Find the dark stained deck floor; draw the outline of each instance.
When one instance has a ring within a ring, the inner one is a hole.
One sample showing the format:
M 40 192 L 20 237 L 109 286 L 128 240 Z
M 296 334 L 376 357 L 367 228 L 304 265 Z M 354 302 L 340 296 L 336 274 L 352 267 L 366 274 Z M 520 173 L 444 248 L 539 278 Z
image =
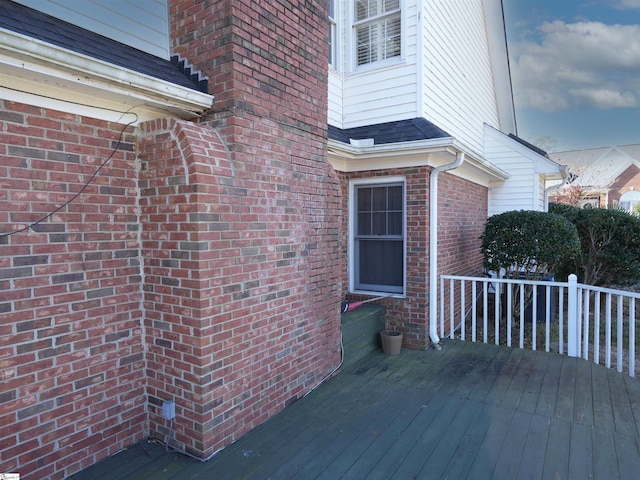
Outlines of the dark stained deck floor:
M 397 357 L 374 352 L 205 462 L 193 460 L 151 442 L 142 442 L 75 475 L 73 480 L 142 479 L 396 479 L 629 479 L 640 479 L 640 381 L 580 359 L 554 354 L 448 340 L 441 351 L 404 350 Z

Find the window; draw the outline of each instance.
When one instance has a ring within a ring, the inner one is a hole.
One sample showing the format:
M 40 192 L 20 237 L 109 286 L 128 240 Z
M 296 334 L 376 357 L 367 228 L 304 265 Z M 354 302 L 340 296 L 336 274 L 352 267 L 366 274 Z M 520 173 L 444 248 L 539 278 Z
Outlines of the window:
M 401 55 L 401 27 L 400 0 L 355 0 L 354 24 L 356 41 L 356 64 L 359 66 L 383 60 Z
M 351 269 L 353 289 L 357 291 L 392 293 L 404 294 L 405 247 L 404 180 L 390 182 L 387 178 L 385 183 L 363 183 L 353 184 L 352 209 L 353 218 L 352 225 L 353 230 L 352 259 Z
M 329 0 L 329 65 L 335 68 L 336 56 L 337 28 L 336 21 L 335 6 L 336 0 Z

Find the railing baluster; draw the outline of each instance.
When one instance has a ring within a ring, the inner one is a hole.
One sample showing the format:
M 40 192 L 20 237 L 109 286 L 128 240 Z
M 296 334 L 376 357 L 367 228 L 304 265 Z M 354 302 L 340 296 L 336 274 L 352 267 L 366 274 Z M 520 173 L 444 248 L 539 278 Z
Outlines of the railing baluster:
M 524 289 L 522 285 L 519 291 L 519 297 L 520 313 L 519 317 L 520 325 L 520 334 L 519 347 L 524 349 L 525 329 L 524 330 L 525 322 L 525 312 Z
M 600 302 L 601 296 L 600 292 L 595 292 L 594 317 L 594 331 L 593 336 L 594 358 L 594 363 L 599 364 L 600 360 Z
M 607 368 L 611 368 L 611 330 L 611 293 L 606 293 L 606 320 L 605 345 L 605 354 L 606 356 L 605 361 L 605 365 Z
M 537 350 L 537 286 L 534 284 L 532 294 L 532 315 L 531 319 L 532 323 L 532 350 Z M 524 289 L 524 285 L 522 285 L 521 289 Z
M 617 339 L 616 343 L 617 347 L 617 371 L 622 373 L 623 365 L 623 346 L 624 342 L 623 335 L 623 299 L 621 295 L 617 295 Z
M 629 374 L 631 377 L 635 377 L 635 298 L 629 298 Z
M 559 353 L 564 355 L 564 304 L 565 288 L 560 286 L 559 291 L 559 296 L 558 300 L 559 308 L 558 306 L 559 314 Z
M 455 286 L 453 278 L 450 282 L 450 299 L 449 297 L 450 303 L 449 307 L 450 319 L 450 338 L 453 339 L 454 337 L 454 329 L 455 307 L 454 309 L 455 301 Z
M 545 298 L 546 300 L 545 325 L 545 351 L 548 352 L 550 351 L 550 326 L 551 304 L 551 287 L 546 285 L 546 294 Z
M 494 334 L 495 338 L 494 342 L 497 346 L 499 343 L 499 313 L 502 293 L 501 292 L 502 288 L 501 287 L 497 289 L 495 298 L 494 307 Z
M 474 279 L 472 282 L 472 327 L 471 325 L 472 333 L 471 331 L 472 342 L 476 342 L 476 337 L 477 303 L 477 283 Z
M 506 318 L 507 323 L 506 328 L 507 326 L 506 336 L 507 334 L 506 340 L 507 346 L 511 347 L 512 345 L 511 341 L 512 317 L 512 306 L 513 302 L 512 299 L 512 295 L 513 291 L 511 282 L 507 286 L 507 305 L 506 309 L 507 319 Z
M 445 318 L 445 307 L 444 309 L 445 301 L 445 290 L 446 282 L 444 277 L 441 277 L 440 298 L 440 328 L 439 337 L 443 339 L 445 328 L 444 330 Z
M 577 308 L 577 337 L 578 341 L 577 346 L 578 350 L 577 355 L 578 357 L 582 357 L 583 348 L 583 332 L 584 316 L 583 308 L 584 302 L 584 291 L 581 287 L 579 290 Z
M 465 320 L 465 281 L 461 279 L 460 286 L 460 305 L 461 325 L 460 329 L 461 333 L 461 340 L 465 340 L 466 327 Z
M 483 297 L 483 343 L 488 343 L 488 313 L 489 315 L 488 308 L 488 283 L 485 282 Z M 494 289 L 494 299 L 495 297 L 495 287 Z
M 589 340 L 589 328 L 590 306 L 590 291 L 583 291 L 583 316 L 584 320 L 583 333 L 583 358 L 588 360 Z

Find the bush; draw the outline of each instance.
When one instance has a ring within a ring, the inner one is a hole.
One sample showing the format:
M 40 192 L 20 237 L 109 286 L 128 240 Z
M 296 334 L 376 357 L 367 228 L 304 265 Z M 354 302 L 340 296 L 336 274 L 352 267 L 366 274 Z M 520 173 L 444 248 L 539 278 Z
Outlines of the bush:
M 575 225 L 580 239 L 580 255 L 574 261 L 570 261 L 560 267 L 563 274 L 575 272 L 582 283 L 603 286 L 619 286 L 637 283 L 640 279 L 640 218 L 618 209 L 609 209 L 599 208 L 583 209 L 566 205 L 550 204 L 550 211 L 562 215 Z
M 522 275 L 527 279 L 538 280 L 551 273 L 555 274 L 560 266 L 571 262 L 579 253 L 580 244 L 576 227 L 562 215 L 553 213 L 533 211 L 510 211 L 488 218 L 481 238 L 484 267 L 491 271 L 500 272 L 503 268 L 508 278 L 517 278 Z

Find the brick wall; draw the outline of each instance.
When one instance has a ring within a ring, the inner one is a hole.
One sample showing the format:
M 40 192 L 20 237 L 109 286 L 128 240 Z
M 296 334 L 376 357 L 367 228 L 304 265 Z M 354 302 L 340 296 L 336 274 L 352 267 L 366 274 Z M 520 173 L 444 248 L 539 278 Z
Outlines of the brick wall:
M 359 301 L 364 298 L 348 294 L 348 262 L 347 258 L 348 232 L 348 190 L 349 180 L 385 176 L 406 176 L 407 226 L 407 282 L 406 299 L 387 299 L 377 302 L 387 306 L 387 319 L 404 332 L 403 346 L 408 348 L 423 349 L 429 346 L 429 194 L 430 167 L 406 169 L 394 169 L 341 174 L 343 195 L 343 222 L 342 226 L 344 265 L 341 270 L 343 277 L 343 296 Z M 482 269 L 482 258 L 479 238 L 483 230 L 487 215 L 488 192 L 486 188 L 447 173 L 439 175 L 439 222 L 438 269 L 440 274 L 479 275 Z
M 143 437 L 145 410 L 141 300 L 135 158 L 132 128 L 69 114 L 0 100 L 0 315 L 0 472 L 20 471 L 22 478 L 59 478 L 112 453 Z M 80 197 L 53 213 L 82 189 L 105 161 L 104 166 L 88 184 Z M 31 228 L 18 231 L 35 222 Z
M 620 200 L 621 195 L 631 190 L 640 191 L 640 168 L 634 165 L 632 165 L 624 171 L 613 183 L 610 187 L 609 194 L 609 205 L 613 206 L 616 202 Z
M 62 478 L 148 435 L 168 441 L 176 448 L 205 458 L 316 387 L 340 362 L 341 194 L 337 176 L 326 160 L 327 64 L 327 13 L 315 2 L 258 2 L 170 0 L 173 49 L 207 77 L 217 100 L 211 113 L 198 124 L 165 119 L 143 123 L 138 130 L 85 117 L 6 102 L 0 107 L 0 179 L 0 236 L 45 216 L 89 184 L 75 201 L 27 231 L 0 237 L 0 334 L 0 471 L 18 471 L 26 478 Z M 173 426 L 160 416 L 162 401 L 175 400 L 177 415 Z

